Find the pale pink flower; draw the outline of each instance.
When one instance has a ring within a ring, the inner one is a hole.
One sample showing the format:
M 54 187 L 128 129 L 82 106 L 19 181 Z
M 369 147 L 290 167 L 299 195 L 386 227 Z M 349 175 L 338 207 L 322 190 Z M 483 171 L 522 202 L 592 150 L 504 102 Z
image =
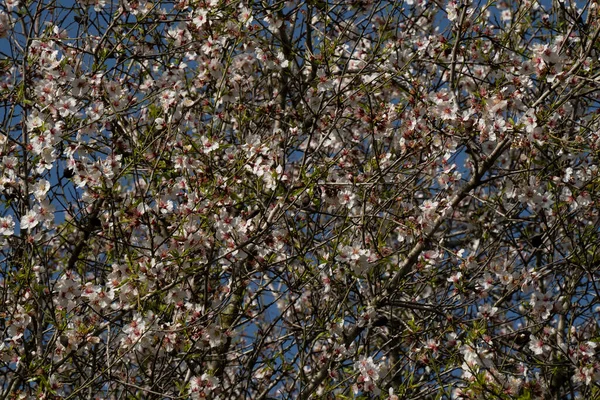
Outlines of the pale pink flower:
M 530 339 L 529 348 L 533 353 L 537 355 L 541 355 L 550 351 L 550 346 L 547 345 L 543 340 L 532 335 Z
M 10 216 L 6 216 L 8 217 L 4 217 L 0 218 L 0 235 L 5 236 L 10 236 L 14 234 L 14 229 L 15 223 L 12 217 Z
M 39 201 L 43 200 L 45 197 L 50 188 L 50 182 L 44 179 L 40 179 L 33 187 L 33 193 L 35 198 Z
M 586 386 L 591 384 L 592 381 L 594 376 L 594 369 L 595 368 L 587 366 L 589 367 L 582 367 L 576 370 L 575 374 L 572 376 L 572 380 L 575 384 L 580 382 L 585 384 Z
M 372 357 L 363 357 L 357 362 L 356 362 L 355 366 L 359 371 L 365 382 L 369 381 L 376 382 L 379 378 L 380 366 L 376 365 Z
M 67 117 L 72 115 L 76 113 L 77 111 L 77 106 L 76 108 L 77 103 L 75 99 L 70 97 L 58 101 L 56 106 L 57 110 L 62 117 Z
M 32 209 L 27 212 L 21 219 L 20 226 L 21 229 L 32 229 L 36 227 L 40 221 L 40 219 L 36 211 Z

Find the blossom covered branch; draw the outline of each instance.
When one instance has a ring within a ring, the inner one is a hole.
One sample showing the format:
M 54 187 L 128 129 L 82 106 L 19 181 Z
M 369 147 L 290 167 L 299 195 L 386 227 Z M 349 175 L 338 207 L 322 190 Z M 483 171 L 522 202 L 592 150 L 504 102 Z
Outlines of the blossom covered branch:
M 561 398 L 594 398 L 600 395 L 599 321 L 599 118 L 600 18 L 598 2 L 519 2 L 384 0 L 274 2 L 242 0 L 75 2 L 5 0 L 0 6 L 0 289 L 1 297 L 0 398 L 348 398 Z

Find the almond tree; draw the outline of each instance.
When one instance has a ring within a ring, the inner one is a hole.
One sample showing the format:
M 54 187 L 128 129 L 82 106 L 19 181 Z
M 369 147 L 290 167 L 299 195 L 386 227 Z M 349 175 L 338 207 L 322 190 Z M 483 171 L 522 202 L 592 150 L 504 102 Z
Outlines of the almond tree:
M 323 0 L 279 1 L 216 0 L 168 2 L 84 0 L 73 2 L 4 0 L 0 12 L 0 190 L 1 398 L 227 399 L 324 398 L 590 399 L 600 396 L 599 326 L 600 310 L 599 170 L 600 9 L 597 2 L 516 2 Z

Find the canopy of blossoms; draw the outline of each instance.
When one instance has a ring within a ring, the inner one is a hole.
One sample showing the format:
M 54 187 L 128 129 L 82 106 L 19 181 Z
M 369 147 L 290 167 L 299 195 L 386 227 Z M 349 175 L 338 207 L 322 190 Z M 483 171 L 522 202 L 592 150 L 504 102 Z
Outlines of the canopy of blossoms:
M 112 1 L 2 0 L 0 12 L 0 399 L 200 399 L 401 399 L 591 399 L 600 397 L 600 234 L 600 64 L 600 7 L 596 0 L 578 1 L 311 0 L 297 1 L 251 0 Z

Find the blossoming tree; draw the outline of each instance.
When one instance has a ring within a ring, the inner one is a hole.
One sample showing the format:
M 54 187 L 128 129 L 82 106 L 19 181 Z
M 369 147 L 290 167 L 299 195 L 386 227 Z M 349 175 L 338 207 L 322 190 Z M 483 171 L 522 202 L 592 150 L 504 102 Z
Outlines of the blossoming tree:
M 77 2 L 4 0 L 0 7 L 0 314 L 0 398 L 218 399 L 333 398 L 591 399 L 600 396 L 599 326 L 600 312 L 600 123 L 600 9 L 597 2 L 362 0 L 247 1 L 243 0 L 120 1 L 81 0 Z

